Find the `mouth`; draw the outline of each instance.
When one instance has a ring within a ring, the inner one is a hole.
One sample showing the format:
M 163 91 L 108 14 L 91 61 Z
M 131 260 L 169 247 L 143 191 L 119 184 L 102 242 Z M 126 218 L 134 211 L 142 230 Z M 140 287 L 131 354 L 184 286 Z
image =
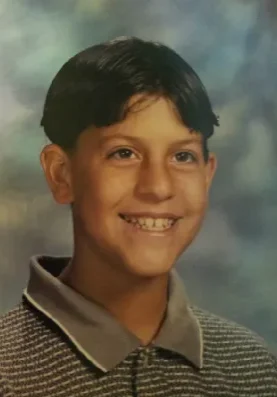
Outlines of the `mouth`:
M 139 229 L 152 232 L 163 232 L 168 230 L 172 228 L 178 220 L 179 218 L 174 216 L 170 217 L 160 217 L 138 216 L 134 216 L 123 214 L 119 214 L 120 218 L 131 225 L 137 229 Z

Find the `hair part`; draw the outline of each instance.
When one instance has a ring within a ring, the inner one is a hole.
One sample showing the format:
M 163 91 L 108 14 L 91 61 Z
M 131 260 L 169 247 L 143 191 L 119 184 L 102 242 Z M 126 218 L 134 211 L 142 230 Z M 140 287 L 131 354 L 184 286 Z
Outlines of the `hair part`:
M 208 154 L 207 140 L 214 134 L 214 127 L 219 125 L 218 119 L 214 113 L 207 93 L 199 77 L 189 64 L 173 50 L 162 44 L 143 40 L 133 37 L 125 37 L 89 47 L 71 58 L 64 64 L 53 80 L 47 94 L 41 123 L 47 136 L 51 142 L 59 145 L 65 150 L 74 150 L 79 136 L 84 130 L 91 126 L 100 127 L 109 126 L 124 120 L 132 108 L 128 105 L 132 97 L 139 94 L 147 96 L 162 96 L 172 101 L 183 123 L 191 130 L 203 135 L 203 147 L 205 160 L 209 159 Z

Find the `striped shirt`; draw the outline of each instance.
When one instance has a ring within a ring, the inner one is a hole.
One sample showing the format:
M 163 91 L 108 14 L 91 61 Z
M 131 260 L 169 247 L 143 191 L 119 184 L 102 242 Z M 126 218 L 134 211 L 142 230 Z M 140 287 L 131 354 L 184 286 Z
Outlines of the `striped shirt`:
M 29 283 L 18 306 L 0 318 L 0 397 L 43 397 L 47 396 L 56 397 L 86 396 L 109 397 L 153 396 L 182 397 L 204 396 L 219 397 L 277 397 L 277 360 L 269 351 L 261 338 L 250 330 L 189 304 L 182 281 L 175 271 L 171 271 L 169 285 L 169 296 L 166 316 L 158 335 L 149 346 L 142 346 L 139 340 L 121 325 L 104 309 L 83 297 L 60 281 L 58 277 L 68 263 L 69 258 L 40 256 L 31 259 Z

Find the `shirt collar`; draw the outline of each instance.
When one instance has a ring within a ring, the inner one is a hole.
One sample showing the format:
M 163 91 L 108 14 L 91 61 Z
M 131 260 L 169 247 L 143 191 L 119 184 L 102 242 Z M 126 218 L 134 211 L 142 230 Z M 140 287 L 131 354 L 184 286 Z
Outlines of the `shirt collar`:
M 28 286 L 24 291 L 24 295 L 28 302 L 54 322 L 85 357 L 101 370 L 105 372 L 109 371 L 126 358 L 129 354 L 140 346 L 140 340 L 119 323 L 107 310 L 95 303 L 88 300 L 60 281 L 58 277 L 70 261 L 70 257 L 36 256 L 31 258 L 30 267 L 30 276 Z M 171 351 L 181 355 L 198 368 L 203 368 L 203 340 L 200 324 L 190 308 L 182 281 L 174 269 L 170 274 L 168 305 L 165 318 L 160 330 L 152 345 Z

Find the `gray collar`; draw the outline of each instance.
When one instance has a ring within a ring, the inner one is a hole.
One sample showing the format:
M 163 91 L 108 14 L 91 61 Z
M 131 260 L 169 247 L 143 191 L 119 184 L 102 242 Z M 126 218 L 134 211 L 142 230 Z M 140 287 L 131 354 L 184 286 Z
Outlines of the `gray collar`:
M 36 256 L 31 258 L 29 282 L 24 294 L 28 302 L 53 321 L 62 330 L 81 353 L 90 361 L 100 369 L 105 372 L 109 371 L 126 358 L 129 354 L 140 346 L 140 340 L 125 328 L 107 311 L 95 303 L 88 300 L 60 281 L 57 277 L 67 265 L 70 259 L 65 257 Z M 201 328 L 199 323 L 189 306 L 182 281 L 174 269 L 170 274 L 168 306 L 164 322 L 157 336 L 152 345 L 174 352 L 183 356 L 194 365 L 200 369 L 203 365 L 203 341 Z

